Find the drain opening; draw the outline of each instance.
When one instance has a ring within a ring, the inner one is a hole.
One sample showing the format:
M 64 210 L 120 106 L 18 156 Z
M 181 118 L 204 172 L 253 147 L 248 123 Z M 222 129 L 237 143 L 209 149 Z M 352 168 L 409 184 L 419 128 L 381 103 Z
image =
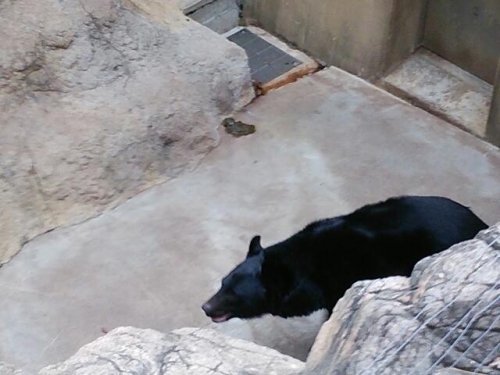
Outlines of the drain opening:
M 293 48 L 264 30 L 254 26 L 236 27 L 224 34 L 226 38 L 243 48 L 246 52 L 248 57 L 251 76 L 255 86 L 257 95 L 261 95 L 265 94 L 269 91 L 278 88 L 294 81 L 321 68 L 320 64 L 303 52 Z
M 242 29 L 227 37 L 229 40 L 235 43 L 244 49 L 248 56 L 251 76 L 254 81 L 261 84 L 265 84 L 282 75 L 288 72 L 294 68 L 302 64 L 302 62 L 270 43 L 254 33 L 247 29 Z

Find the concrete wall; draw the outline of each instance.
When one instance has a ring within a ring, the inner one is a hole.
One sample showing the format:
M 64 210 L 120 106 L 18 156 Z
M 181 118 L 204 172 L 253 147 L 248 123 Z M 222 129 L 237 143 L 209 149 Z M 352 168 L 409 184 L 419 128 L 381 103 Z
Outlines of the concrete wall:
M 368 79 L 376 78 L 408 56 L 420 43 L 422 35 L 426 0 L 266 0 L 247 0 L 244 4 L 244 16 L 256 19 L 266 30 L 281 36 L 327 64 L 331 64 Z
M 500 57 L 497 63 L 496 75 L 492 100 L 489 116 L 486 135 L 488 140 L 492 143 L 500 147 Z
M 430 0 L 428 5 L 423 43 L 426 48 L 488 82 L 493 83 L 497 61 L 500 54 L 500 0 Z

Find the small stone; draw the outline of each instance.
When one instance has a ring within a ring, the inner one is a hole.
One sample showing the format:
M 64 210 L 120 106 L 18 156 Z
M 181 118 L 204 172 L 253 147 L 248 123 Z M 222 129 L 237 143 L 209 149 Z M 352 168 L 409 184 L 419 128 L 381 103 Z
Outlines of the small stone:
M 254 125 L 245 123 L 241 121 L 236 121 L 231 117 L 227 117 L 229 118 L 224 119 L 222 123 L 227 133 L 233 135 L 234 137 L 238 137 L 247 135 L 255 133 L 256 129 Z

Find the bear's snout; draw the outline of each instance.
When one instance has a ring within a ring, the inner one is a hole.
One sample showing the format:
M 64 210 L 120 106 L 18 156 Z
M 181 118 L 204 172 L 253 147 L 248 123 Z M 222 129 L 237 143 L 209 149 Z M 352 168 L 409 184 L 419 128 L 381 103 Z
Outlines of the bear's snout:
M 213 296 L 207 301 L 202 305 L 202 309 L 205 313 L 207 316 L 211 317 L 215 315 L 216 315 L 224 310 L 224 305 L 225 305 L 223 296 L 222 295 L 221 297 L 220 292 Z
M 213 307 L 209 301 L 202 305 L 202 309 L 208 317 L 213 311 Z
M 223 322 L 228 320 L 233 316 L 230 312 L 225 310 L 224 306 L 223 299 L 218 293 L 202 305 L 202 309 L 208 317 L 210 317 L 214 322 L 218 323 Z

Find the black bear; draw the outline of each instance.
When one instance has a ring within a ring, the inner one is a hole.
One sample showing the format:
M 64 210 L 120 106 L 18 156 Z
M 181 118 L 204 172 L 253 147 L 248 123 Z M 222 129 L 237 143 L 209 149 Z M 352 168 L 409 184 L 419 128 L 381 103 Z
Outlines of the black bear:
M 417 262 L 425 257 L 446 249 L 452 245 L 471 238 L 488 226 L 468 208 L 452 200 L 442 197 L 403 196 L 389 199 L 383 202 L 365 206 L 350 214 L 313 222 L 289 238 L 265 249 L 260 245 L 260 236 L 255 236 L 251 241 L 246 259 L 223 278 L 220 290 L 201 307 L 214 322 L 222 322 L 234 317 L 249 318 L 260 316 L 267 313 L 283 317 L 303 316 L 324 308 L 330 311 L 345 292 L 355 281 L 399 275 L 408 276 Z

